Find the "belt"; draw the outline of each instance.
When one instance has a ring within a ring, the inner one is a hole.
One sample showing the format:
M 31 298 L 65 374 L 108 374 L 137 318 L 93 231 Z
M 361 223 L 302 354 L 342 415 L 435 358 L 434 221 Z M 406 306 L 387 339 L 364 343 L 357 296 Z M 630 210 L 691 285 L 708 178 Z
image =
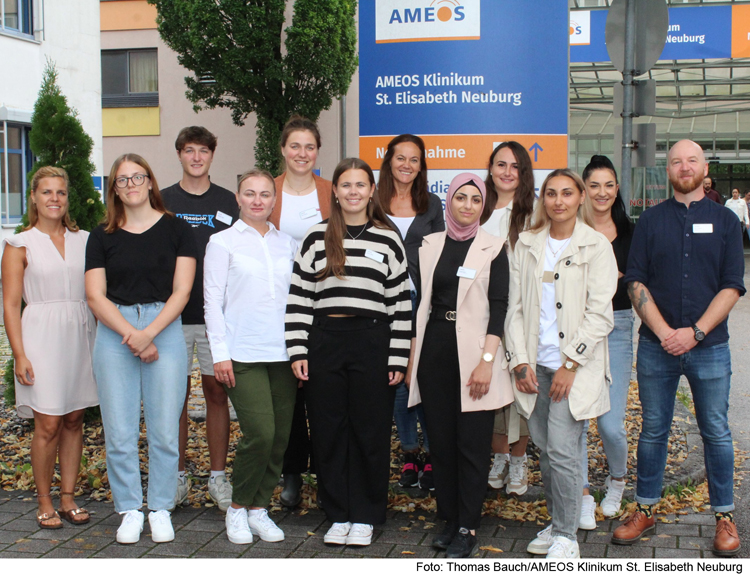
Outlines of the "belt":
M 457 310 L 451 310 L 445 307 L 433 307 L 431 311 L 430 318 L 432 319 L 448 321 L 455 322 L 457 318 Z

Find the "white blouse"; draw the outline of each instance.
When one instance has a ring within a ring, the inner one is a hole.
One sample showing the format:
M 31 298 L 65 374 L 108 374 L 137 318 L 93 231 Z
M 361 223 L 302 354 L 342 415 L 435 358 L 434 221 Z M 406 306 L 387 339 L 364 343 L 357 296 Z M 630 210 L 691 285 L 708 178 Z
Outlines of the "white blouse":
M 232 227 L 211 236 L 204 259 L 204 307 L 207 335 L 214 363 L 231 359 L 241 363 L 289 361 L 285 340 L 285 314 L 294 260 L 298 248 L 296 240 L 267 223 L 269 231 L 263 236 L 256 230 L 239 219 Z

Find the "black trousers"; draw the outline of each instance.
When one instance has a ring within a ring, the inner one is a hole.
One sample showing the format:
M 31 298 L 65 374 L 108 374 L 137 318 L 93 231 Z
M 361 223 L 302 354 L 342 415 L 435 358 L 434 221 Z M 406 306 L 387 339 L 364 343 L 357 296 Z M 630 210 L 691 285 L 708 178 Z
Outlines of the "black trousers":
M 308 460 L 310 460 L 310 470 L 313 470 L 313 468 L 306 410 L 304 387 L 298 388 L 296 397 L 288 446 L 284 455 L 282 474 L 302 474 L 308 471 Z
M 396 388 L 388 385 L 388 363 L 390 340 L 390 326 L 383 321 L 357 317 L 341 318 L 314 318 L 308 341 L 308 366 L 309 380 L 305 384 L 307 405 L 321 501 L 328 518 L 333 522 L 380 524 L 385 522 L 389 478 L 391 425 Z
M 456 322 L 432 319 L 427 323 L 417 376 L 429 439 L 439 516 L 461 527 L 476 529 L 480 526 L 482 506 L 486 494 L 487 478 L 495 412 L 491 410 L 468 412 L 461 412 L 461 389 L 467 383 L 460 380 L 460 374 L 456 333 Z

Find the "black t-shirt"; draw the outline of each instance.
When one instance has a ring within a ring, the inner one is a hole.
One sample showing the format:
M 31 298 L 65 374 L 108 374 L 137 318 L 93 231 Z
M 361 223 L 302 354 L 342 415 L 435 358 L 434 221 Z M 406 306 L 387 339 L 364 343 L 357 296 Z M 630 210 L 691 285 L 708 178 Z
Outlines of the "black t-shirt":
M 86 249 L 86 271 L 97 268 L 104 268 L 106 272 L 107 288 L 107 298 L 116 304 L 131 305 L 142 303 L 165 302 L 172 295 L 174 273 L 177 257 L 197 257 L 198 253 L 192 231 L 186 222 L 165 213 L 155 224 L 143 233 L 136 234 L 120 229 L 108 234 L 100 224 L 91 232 Z
M 623 277 L 618 278 L 618 284 L 616 292 L 613 298 L 613 310 L 615 311 L 632 309 L 632 305 L 627 290 L 627 285 L 624 281 L 624 276 L 627 270 L 627 263 L 631 245 L 634 226 L 631 224 L 628 234 L 619 234 L 612 242 L 613 251 L 615 255 L 619 272 L 623 274 Z
M 160 191 L 166 208 L 192 226 L 198 251 L 196 274 L 190 298 L 182 314 L 182 324 L 204 324 L 203 267 L 205 251 L 210 238 L 214 234 L 226 229 L 239 219 L 239 212 L 235 194 L 213 183 L 205 193 L 198 195 L 188 193 L 177 183 Z

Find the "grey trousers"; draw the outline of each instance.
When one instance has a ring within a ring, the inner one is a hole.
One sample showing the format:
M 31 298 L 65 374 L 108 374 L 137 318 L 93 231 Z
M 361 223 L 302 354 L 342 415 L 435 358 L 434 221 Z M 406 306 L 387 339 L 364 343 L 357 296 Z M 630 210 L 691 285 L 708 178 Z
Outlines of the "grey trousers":
M 570 412 L 568 399 L 552 403 L 549 393 L 555 370 L 537 365 L 536 374 L 539 386 L 539 392 L 534 409 L 528 421 L 531 438 L 540 450 L 540 466 L 548 510 L 552 518 L 552 535 L 576 540 L 581 507 L 583 486 L 581 466 L 580 439 L 585 421 L 576 421 Z

